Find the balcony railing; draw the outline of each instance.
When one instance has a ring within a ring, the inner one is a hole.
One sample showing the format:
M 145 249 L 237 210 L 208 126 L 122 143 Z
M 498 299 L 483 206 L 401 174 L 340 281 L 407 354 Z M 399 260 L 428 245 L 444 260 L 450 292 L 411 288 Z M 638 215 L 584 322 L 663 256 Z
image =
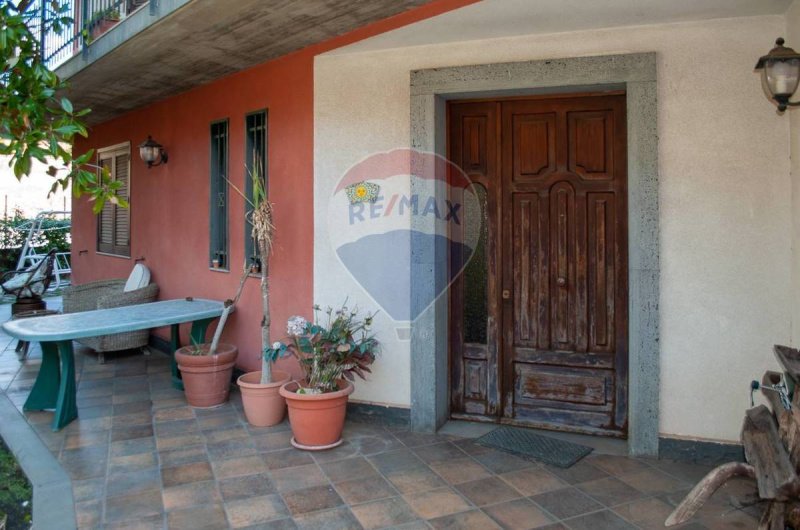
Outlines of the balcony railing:
M 46 17 L 53 16 L 48 7 L 52 0 L 33 0 L 28 8 L 29 12 L 39 14 L 30 27 L 40 37 L 40 46 L 44 53 L 45 61 L 49 68 L 54 69 L 79 53 L 86 52 L 90 44 L 122 21 L 126 17 L 146 4 L 149 0 L 62 0 L 61 4 L 69 6 L 68 12 L 73 21 L 70 25 L 61 28 L 60 32 L 55 32 Z

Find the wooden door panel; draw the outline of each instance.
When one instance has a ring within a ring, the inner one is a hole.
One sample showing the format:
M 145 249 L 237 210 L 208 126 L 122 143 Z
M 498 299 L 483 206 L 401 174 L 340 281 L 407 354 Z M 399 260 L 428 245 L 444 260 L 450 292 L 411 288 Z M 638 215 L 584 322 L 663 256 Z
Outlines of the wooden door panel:
M 588 180 L 612 180 L 614 176 L 614 161 L 613 157 L 614 133 L 614 114 L 612 110 L 570 111 L 567 118 L 569 139 L 569 159 L 568 170 Z
M 548 260 L 549 252 L 544 235 L 549 225 L 547 215 L 549 208 L 546 202 L 542 203 L 542 199 L 537 193 L 520 193 L 514 195 L 512 232 L 513 250 L 513 267 L 514 283 L 517 287 L 513 291 L 515 313 L 521 315 L 514 325 L 514 345 L 522 347 L 548 347 L 551 338 L 540 331 L 548 329 L 549 314 L 547 290 L 549 289 L 548 278 L 549 265 Z
M 570 408 L 579 409 L 589 405 L 591 410 L 596 410 L 598 406 L 610 410 L 610 404 L 613 400 L 613 395 L 611 391 L 613 387 L 613 372 L 606 370 L 594 370 L 557 367 L 542 367 L 520 363 L 516 365 L 517 378 L 516 398 L 520 404 L 548 406 L 544 401 L 550 401 L 563 408 Z
M 615 324 L 616 262 L 615 248 L 616 244 L 614 227 L 616 222 L 615 195 L 611 193 L 590 193 L 587 200 L 588 242 L 588 254 L 587 258 L 589 287 L 588 291 L 589 323 L 589 350 L 593 352 L 613 352 L 615 344 Z
M 514 142 L 513 151 L 513 170 L 514 180 L 521 181 L 540 179 L 553 172 L 556 167 L 556 160 L 555 143 L 552 139 L 556 133 L 556 113 L 543 113 L 514 116 L 512 125 Z

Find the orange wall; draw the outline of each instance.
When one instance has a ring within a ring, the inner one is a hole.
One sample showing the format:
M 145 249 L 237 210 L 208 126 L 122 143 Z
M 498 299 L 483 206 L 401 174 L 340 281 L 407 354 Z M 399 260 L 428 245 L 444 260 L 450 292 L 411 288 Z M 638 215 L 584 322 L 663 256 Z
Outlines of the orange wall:
M 268 108 L 268 142 L 269 196 L 274 205 L 276 237 L 270 262 L 271 334 L 273 340 L 284 338 L 286 318 L 297 313 L 311 317 L 313 272 L 313 58 L 317 54 L 475 2 L 477 0 L 440 0 L 250 69 L 127 114 L 91 128 L 89 139 L 76 141 L 76 153 L 124 142 L 131 142 L 131 260 L 96 254 L 96 220 L 86 199 L 73 199 L 73 236 L 72 259 L 74 283 L 79 284 L 94 280 L 127 276 L 136 258 L 143 257 L 160 287 L 160 300 L 190 296 L 223 300 L 235 296 L 244 257 L 244 201 L 233 189 L 229 194 L 229 238 L 231 273 L 211 271 L 208 266 L 209 230 L 209 126 L 212 121 L 229 118 L 229 177 L 241 190 L 244 182 L 244 117 L 248 112 Z M 258 279 L 249 278 L 236 312 L 227 323 L 223 339 L 239 346 L 239 367 L 253 370 L 259 366 L 261 305 Z M 168 164 L 148 169 L 139 157 L 136 146 L 149 135 L 165 146 L 170 158 Z

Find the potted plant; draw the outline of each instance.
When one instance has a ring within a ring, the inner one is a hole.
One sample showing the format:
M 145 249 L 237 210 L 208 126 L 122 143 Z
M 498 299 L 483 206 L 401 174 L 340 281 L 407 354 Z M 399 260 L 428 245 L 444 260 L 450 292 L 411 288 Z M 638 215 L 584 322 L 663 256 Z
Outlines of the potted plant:
M 233 300 L 226 300 L 225 306 L 216 329 L 211 343 L 194 344 L 180 348 L 175 352 L 175 359 L 182 377 L 186 399 L 191 406 L 198 408 L 211 408 L 219 406 L 226 402 L 229 396 L 230 384 L 238 352 L 237 346 L 219 342 L 227 319 L 241 295 L 245 281 L 248 276 L 249 268 L 245 265 L 236 295 Z
M 272 426 L 283 421 L 286 409 L 285 399 L 279 394 L 279 388 L 290 380 L 290 374 L 280 370 L 273 370 L 271 365 L 277 358 L 270 349 L 269 327 L 271 322 L 269 304 L 269 261 L 274 233 L 272 205 L 267 199 L 259 161 L 255 160 L 248 172 L 253 192 L 251 200 L 228 180 L 229 185 L 240 194 L 252 209 L 248 213 L 252 226 L 252 237 L 259 251 L 260 261 L 251 257 L 251 262 L 247 267 L 250 274 L 256 271 L 260 274 L 260 285 L 262 304 L 261 336 L 262 340 L 261 359 L 261 370 L 243 374 L 237 379 L 237 384 L 240 388 L 245 416 L 250 424 L 259 427 Z
M 345 305 L 335 311 L 330 307 L 325 311 L 326 321 L 323 325 L 319 318 L 320 306 L 314 306 L 315 322 L 309 322 L 301 316 L 292 317 L 288 322 L 288 343 L 275 342 L 267 352 L 273 359 L 290 351 L 298 360 L 305 373 L 304 381 L 286 383 L 280 389 L 280 393 L 287 401 L 290 423 L 293 434 L 292 445 L 303 450 L 322 450 L 336 447 L 342 443 L 341 435 L 344 425 L 348 397 L 353 391 L 353 383 L 356 375 L 364 379 L 376 357 L 379 345 L 370 330 L 374 314 L 360 319 L 357 309 L 349 310 Z

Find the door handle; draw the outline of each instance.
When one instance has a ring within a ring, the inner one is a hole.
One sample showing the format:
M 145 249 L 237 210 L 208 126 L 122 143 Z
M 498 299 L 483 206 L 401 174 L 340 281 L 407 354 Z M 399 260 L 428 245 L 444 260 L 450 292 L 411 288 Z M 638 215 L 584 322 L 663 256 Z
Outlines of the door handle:
M 566 280 L 564 277 L 561 277 L 557 278 L 556 282 L 558 286 L 562 287 L 566 285 Z
M 511 293 L 509 289 L 506 289 L 502 290 L 502 298 L 505 300 L 509 300 L 511 297 Z

